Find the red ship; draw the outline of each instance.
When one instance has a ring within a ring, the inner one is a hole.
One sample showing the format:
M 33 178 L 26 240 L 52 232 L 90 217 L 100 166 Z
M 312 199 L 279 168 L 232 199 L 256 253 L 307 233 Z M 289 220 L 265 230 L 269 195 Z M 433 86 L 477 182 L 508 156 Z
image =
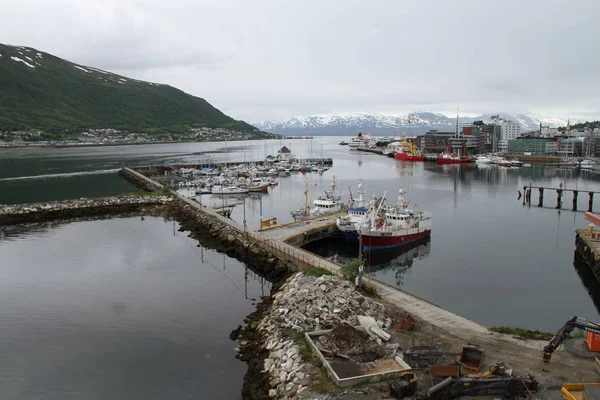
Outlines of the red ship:
M 408 203 L 403 198 L 404 191 L 401 189 L 399 195 L 397 206 L 389 206 L 382 210 L 381 205 L 377 211 L 371 214 L 371 219 L 365 221 L 358 225 L 360 235 L 363 248 L 366 251 L 383 250 L 407 245 L 431 236 L 431 213 L 411 210 L 407 208 Z
M 395 158 L 399 160 L 406 161 L 425 161 L 425 158 L 419 150 L 411 144 L 410 147 L 404 147 L 398 151 L 393 152 Z
M 454 164 L 469 163 L 473 162 L 473 158 L 466 156 L 460 156 L 453 153 L 446 152 L 439 155 L 436 160 L 437 164 Z

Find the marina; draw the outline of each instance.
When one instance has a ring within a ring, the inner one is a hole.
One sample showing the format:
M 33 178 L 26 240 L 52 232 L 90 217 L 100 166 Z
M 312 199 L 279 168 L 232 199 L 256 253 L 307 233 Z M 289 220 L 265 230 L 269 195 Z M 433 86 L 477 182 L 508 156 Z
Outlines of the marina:
M 335 160 L 331 168 L 322 174 L 293 172 L 289 177 L 277 177 L 278 185 L 270 187 L 267 193 L 228 196 L 196 195 L 193 189 L 174 187 L 199 204 L 211 207 L 231 203 L 228 213 L 233 221 L 255 232 L 261 231 L 261 220 L 266 233 L 276 235 L 269 228 L 288 225 L 294 221 L 290 211 L 304 206 L 305 177 L 309 183 L 311 204 L 314 197 L 328 188 L 334 174 L 344 203 L 350 204 L 350 189 L 357 198 L 357 177 L 371 177 L 363 179 L 364 197 L 380 196 L 387 190 L 390 196 L 403 186 L 410 202 L 431 213 L 435 221 L 427 258 L 414 259 L 413 265 L 402 273 L 401 288 L 485 325 L 512 325 L 551 330 L 563 320 L 558 314 L 569 314 L 575 306 L 593 320 L 598 312 L 573 265 L 573 232 L 582 226 L 583 213 L 551 215 L 547 209 L 521 208 L 523 198 L 517 200 L 517 192 L 532 182 L 538 186 L 558 188 L 561 181 L 567 189 L 594 190 L 597 184 L 594 176 L 567 169 L 545 166 L 510 168 L 473 164 L 465 166 L 438 166 L 434 163 L 414 163 L 349 150 L 347 146 L 339 146 L 339 137 L 294 142 L 292 151 L 301 159 L 309 159 L 310 152 L 321 148 Z M 70 174 L 74 170 L 56 164 L 55 158 L 45 160 L 32 150 L 23 150 L 18 161 L 4 153 L 3 175 L 0 179 L 0 203 L 8 203 L 17 186 L 26 196 L 20 202 L 44 201 L 51 194 L 79 198 L 95 192 L 99 181 L 108 189 L 122 187 L 124 192 L 136 190 L 115 174 L 114 166 L 129 165 L 144 173 L 165 179 L 164 165 L 173 172 L 182 167 L 206 168 L 214 165 L 241 164 L 253 153 L 263 161 L 267 155 L 263 141 L 239 143 L 229 142 L 227 157 L 224 143 L 180 145 L 130 146 L 80 149 L 91 169 L 111 171 L 100 174 L 78 175 L 54 178 L 43 174 L 45 169 L 52 169 L 53 174 Z M 573 294 L 566 300 L 556 301 L 545 291 L 534 296 L 545 306 L 538 306 L 525 291 L 505 300 L 514 307 L 512 312 L 501 306 L 492 310 L 475 307 L 459 293 L 474 289 L 478 296 L 502 296 L 514 283 L 515 278 L 522 282 L 536 281 L 539 272 L 535 265 L 550 265 L 561 272 L 561 279 L 546 282 L 549 291 L 567 289 Z M 342 239 L 342 243 L 319 249 L 331 257 L 344 254 L 348 245 L 356 258 L 358 247 Z M 470 281 L 486 282 L 493 276 L 496 284 L 483 290 L 475 286 L 467 286 L 455 278 L 459 270 L 469 274 Z M 33 164 L 42 172 L 38 178 L 16 180 L 11 177 L 9 164 L 16 166 L 20 174 L 27 174 Z M 373 266 L 373 276 L 397 286 L 392 262 L 386 271 Z M 481 230 L 481 224 L 494 224 L 499 217 L 511 228 L 510 233 L 502 227 L 488 231 L 485 236 L 469 234 Z M 343 213 L 329 221 L 335 226 L 312 233 L 316 237 L 338 236 L 334 221 Z M 588 197 L 579 193 L 578 210 L 587 210 Z M 524 241 L 530 242 L 538 251 L 515 250 Z M 267 145 L 275 151 L 289 143 Z M 50 185 L 56 187 L 55 191 L 36 190 Z M 59 152 L 74 154 L 76 149 L 60 149 Z M 157 156 L 143 156 L 150 147 Z M 477 219 L 466 218 L 466 215 L 478 215 Z M 503 270 L 509 271 L 508 275 L 495 273 Z M 454 282 L 450 290 L 445 281 Z M 169 160 L 161 164 L 152 160 Z M 554 207 L 554 191 L 550 205 Z M 498 213 L 508 207 L 510 212 Z

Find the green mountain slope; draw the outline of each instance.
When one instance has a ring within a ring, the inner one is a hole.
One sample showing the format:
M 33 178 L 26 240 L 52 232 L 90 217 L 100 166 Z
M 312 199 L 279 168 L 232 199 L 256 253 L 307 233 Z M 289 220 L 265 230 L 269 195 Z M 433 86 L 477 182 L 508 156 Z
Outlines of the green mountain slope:
M 188 94 L 171 86 L 134 80 L 94 68 L 78 65 L 32 48 L 0 45 L 0 131 L 29 130 L 39 130 L 56 133 L 94 128 L 113 128 L 141 132 L 182 132 L 192 127 L 217 127 L 248 131 L 255 129 L 244 122 L 234 120 L 212 106 L 205 100 Z

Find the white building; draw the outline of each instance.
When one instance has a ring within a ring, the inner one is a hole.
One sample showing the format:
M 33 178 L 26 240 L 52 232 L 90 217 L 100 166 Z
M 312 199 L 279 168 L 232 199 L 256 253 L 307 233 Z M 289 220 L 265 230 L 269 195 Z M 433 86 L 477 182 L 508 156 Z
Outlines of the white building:
M 500 125 L 500 139 L 498 143 L 498 150 L 502 152 L 508 150 L 508 141 L 516 139 L 521 135 L 520 128 L 520 124 L 517 122 L 503 119 L 499 117 L 492 118 L 492 124 Z

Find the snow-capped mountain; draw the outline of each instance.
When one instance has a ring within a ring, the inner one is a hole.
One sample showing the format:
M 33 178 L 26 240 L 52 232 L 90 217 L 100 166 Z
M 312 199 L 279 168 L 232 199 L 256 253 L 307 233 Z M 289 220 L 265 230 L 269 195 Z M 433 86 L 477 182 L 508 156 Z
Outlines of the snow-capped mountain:
M 252 124 L 262 130 L 277 134 L 294 135 L 345 135 L 360 132 L 384 135 L 391 135 L 404 133 L 409 131 L 408 116 L 395 116 L 376 113 L 357 113 L 343 116 L 334 115 L 326 116 L 312 116 L 294 117 L 282 122 L 268 121 L 257 122 Z M 420 134 L 432 129 L 443 131 L 454 131 L 456 126 L 456 118 L 437 113 L 427 112 L 410 113 L 411 124 L 410 129 L 413 134 Z M 557 127 L 566 125 L 566 121 L 555 118 L 546 118 L 538 119 L 528 115 L 518 114 L 501 113 L 497 115 L 505 119 L 520 122 L 522 132 L 536 131 L 541 121 L 544 126 Z M 474 117 L 460 117 L 458 122 L 469 122 L 480 120 L 488 123 L 491 119 L 491 113 Z

